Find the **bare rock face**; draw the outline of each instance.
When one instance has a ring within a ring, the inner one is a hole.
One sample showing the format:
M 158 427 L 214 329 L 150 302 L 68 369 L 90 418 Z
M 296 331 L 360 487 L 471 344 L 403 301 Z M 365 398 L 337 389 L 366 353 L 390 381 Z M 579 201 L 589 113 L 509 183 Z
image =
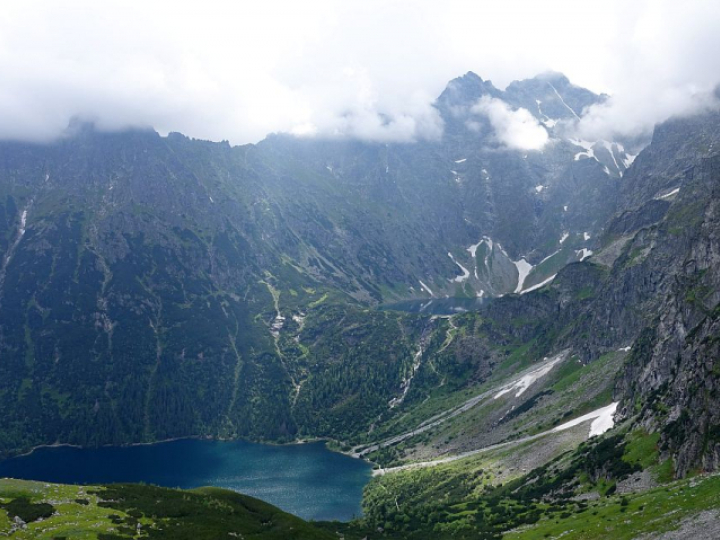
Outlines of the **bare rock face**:
M 656 144 L 665 149 L 675 148 L 676 154 L 664 154 L 664 163 L 653 163 L 654 173 L 626 188 L 629 199 L 636 201 L 637 209 L 624 211 L 608 228 L 608 244 L 618 235 L 637 230 L 614 263 L 601 300 L 590 308 L 588 334 L 595 350 L 625 341 L 634 343 L 624 373 L 618 381 L 617 391 L 621 399 L 621 416 L 635 417 L 649 429 L 661 431 L 663 448 L 667 456 L 673 456 L 677 476 L 683 476 L 692 469 L 713 470 L 718 467 L 720 405 L 718 352 L 720 281 L 720 157 L 708 150 L 718 135 L 716 130 L 709 132 L 704 128 L 717 125 L 717 115 L 711 115 L 713 123 L 706 117 L 698 118 L 695 128 L 686 120 L 678 123 L 684 137 L 678 135 L 672 122 L 659 129 L 647 153 L 657 156 Z M 668 138 L 673 142 L 682 141 L 681 147 L 669 146 Z M 647 159 L 644 169 L 634 169 L 635 176 L 648 169 Z M 695 153 L 687 150 L 695 143 Z M 650 193 L 652 200 L 642 202 Z

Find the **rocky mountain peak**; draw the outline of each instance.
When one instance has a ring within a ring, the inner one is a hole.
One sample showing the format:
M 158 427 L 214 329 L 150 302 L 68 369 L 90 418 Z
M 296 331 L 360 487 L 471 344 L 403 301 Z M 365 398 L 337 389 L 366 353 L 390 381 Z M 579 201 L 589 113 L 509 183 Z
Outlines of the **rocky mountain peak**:
M 508 86 L 505 92 L 505 99 L 517 107 L 522 107 L 528 110 L 542 122 L 552 124 L 551 127 L 561 120 L 572 120 L 581 117 L 585 109 L 589 106 L 603 102 L 606 96 L 596 94 L 589 90 L 572 84 L 566 76 L 557 72 L 546 72 L 529 79 L 514 81 Z
M 465 75 L 455 78 L 448 83 L 445 89 L 439 97 L 437 103 L 441 110 L 448 108 L 467 106 L 473 104 L 484 95 L 489 95 L 493 97 L 501 97 L 502 92 L 495 87 L 491 81 L 486 81 L 472 71 L 468 71 Z

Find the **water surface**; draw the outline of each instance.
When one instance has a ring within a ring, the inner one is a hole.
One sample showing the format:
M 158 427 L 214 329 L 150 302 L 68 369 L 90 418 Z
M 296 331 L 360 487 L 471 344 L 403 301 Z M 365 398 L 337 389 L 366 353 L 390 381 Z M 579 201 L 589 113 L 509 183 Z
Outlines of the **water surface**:
M 275 446 L 236 441 L 181 440 L 151 445 L 81 449 L 67 447 L 41 448 L 29 455 L 0 462 L 0 476 L 69 484 L 92 484 L 122 482 L 141 482 L 170 487 L 189 488 L 213 486 L 231 489 L 266 501 L 305 519 L 345 521 L 359 515 L 362 490 L 371 476 L 370 466 L 363 461 L 330 451 L 321 443 Z
M 459 298 L 450 297 L 443 298 L 408 300 L 395 303 L 382 305 L 379 309 L 386 310 L 401 311 L 415 313 L 420 313 L 436 315 L 452 315 L 465 312 L 478 310 L 489 299 L 477 298 Z

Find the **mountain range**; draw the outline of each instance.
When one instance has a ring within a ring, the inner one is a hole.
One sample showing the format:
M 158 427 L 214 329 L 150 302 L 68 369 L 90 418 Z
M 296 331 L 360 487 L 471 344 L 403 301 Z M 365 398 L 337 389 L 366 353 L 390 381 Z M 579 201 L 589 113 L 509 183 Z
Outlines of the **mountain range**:
M 719 331 L 720 113 L 712 111 L 664 122 L 647 138 L 587 141 L 575 136 L 576 121 L 607 98 L 574 85 L 562 74 L 548 73 L 498 89 L 471 72 L 450 82 L 434 104 L 445 126 L 441 139 L 389 144 L 345 139 L 322 140 L 275 134 L 255 145 L 233 146 L 142 130 L 107 133 L 75 121 L 62 139 L 48 145 L 0 142 L 0 428 L 0 456 L 12 456 L 40 445 L 62 443 L 88 446 L 156 441 L 181 437 L 243 438 L 279 442 L 319 437 L 386 468 L 466 453 L 542 434 L 612 404 L 612 437 L 586 444 L 587 431 L 556 440 L 504 481 L 518 481 L 520 471 L 546 467 L 534 477 L 538 487 L 550 484 L 548 462 L 571 473 L 547 492 L 579 494 L 572 478 L 603 493 L 643 467 L 626 456 L 640 445 L 639 431 L 656 441 L 645 469 L 663 466 L 676 478 L 720 467 Z M 455 494 L 442 508 L 415 501 L 416 514 L 395 512 L 378 487 L 393 487 L 392 474 L 373 481 L 365 501 L 370 529 L 421 536 L 433 511 L 438 535 L 479 530 L 450 527 L 451 504 L 469 504 L 473 490 L 460 488 L 479 472 L 454 466 L 444 469 Z M 631 468 L 581 468 L 574 452 L 596 447 Z M 431 314 L 427 306 L 459 299 L 475 302 L 475 309 Z M 429 472 L 400 472 L 406 482 L 392 489 L 413 491 Z M 535 138 L 520 141 L 511 123 L 519 121 Z

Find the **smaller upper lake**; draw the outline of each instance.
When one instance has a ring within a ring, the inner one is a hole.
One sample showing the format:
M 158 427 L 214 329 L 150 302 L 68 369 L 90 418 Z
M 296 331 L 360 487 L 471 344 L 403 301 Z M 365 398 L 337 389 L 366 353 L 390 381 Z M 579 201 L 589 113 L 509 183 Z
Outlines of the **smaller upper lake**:
M 67 447 L 41 448 L 28 455 L 0 462 L 0 477 L 73 484 L 92 484 L 130 482 L 141 482 L 169 487 L 190 488 L 212 486 L 230 489 L 261 499 L 305 519 L 346 521 L 360 515 L 362 491 L 371 476 L 371 468 L 366 462 L 330 451 L 321 443 L 298 444 L 277 446 L 235 441 L 180 440 L 149 445 L 84 449 Z
M 408 300 L 380 306 L 380 310 L 386 310 L 401 311 L 413 313 L 422 313 L 434 315 L 452 315 L 469 311 L 477 310 L 489 300 L 478 298 L 458 298 L 450 297 L 448 298 L 436 298 L 430 299 Z

